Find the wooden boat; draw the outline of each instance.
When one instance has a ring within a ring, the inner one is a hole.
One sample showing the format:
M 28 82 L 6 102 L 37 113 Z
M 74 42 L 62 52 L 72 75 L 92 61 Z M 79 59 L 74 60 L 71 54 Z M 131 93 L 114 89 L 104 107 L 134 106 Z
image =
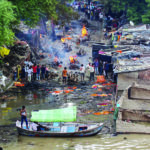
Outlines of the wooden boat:
M 29 129 L 26 129 L 26 125 L 24 123 L 22 129 L 21 127 L 21 122 L 19 121 L 17 121 L 16 124 L 17 129 L 19 134 L 22 135 L 28 136 L 45 137 L 83 137 L 92 136 L 98 134 L 101 130 L 103 126 L 103 123 L 98 124 L 98 123 L 89 124 L 73 123 L 61 123 L 61 126 L 53 126 L 53 124 L 45 123 L 41 123 L 41 124 L 49 129 L 50 130 L 43 131 L 45 130 L 37 131 L 32 130 L 32 125 L 31 127 L 32 122 L 29 122 Z
M 43 110 L 35 111 L 31 112 L 31 116 L 32 116 L 28 125 L 29 127 L 30 128 L 26 129 L 26 125 L 24 123 L 21 129 L 21 122 L 19 121 L 16 122 L 16 126 L 19 134 L 22 135 L 30 136 L 49 137 L 85 137 L 94 135 L 98 134 L 101 130 L 103 126 L 103 123 L 92 123 L 88 124 L 80 123 L 74 123 L 72 122 L 77 120 L 76 119 L 77 110 L 76 106 L 73 106 L 71 107 L 59 109 L 49 110 Z M 36 126 L 37 128 L 34 127 Z M 39 129 L 40 126 L 40 131 Z

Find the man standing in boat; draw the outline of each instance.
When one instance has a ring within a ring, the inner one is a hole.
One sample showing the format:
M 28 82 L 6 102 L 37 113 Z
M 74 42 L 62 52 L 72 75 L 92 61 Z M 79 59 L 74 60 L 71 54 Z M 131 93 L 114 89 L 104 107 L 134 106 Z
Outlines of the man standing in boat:
M 26 127 L 28 130 L 28 124 L 27 117 L 27 113 L 25 107 L 26 106 L 22 106 L 22 108 L 20 112 L 21 118 L 21 129 L 24 121 L 26 122 Z

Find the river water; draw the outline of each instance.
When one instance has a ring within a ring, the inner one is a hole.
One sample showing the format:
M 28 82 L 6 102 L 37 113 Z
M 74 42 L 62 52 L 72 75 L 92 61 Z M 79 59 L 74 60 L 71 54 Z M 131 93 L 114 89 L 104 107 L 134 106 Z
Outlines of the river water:
M 17 143 L 15 143 L 7 145 L 4 146 L 4 150 L 13 150 L 11 149 L 18 150 L 42 150 L 40 149 L 47 150 L 149 150 L 150 148 L 150 144 L 149 140 L 150 136 L 148 135 L 121 135 L 114 137 L 109 136 L 111 135 L 98 135 L 93 137 L 87 138 L 33 138 L 20 136 Z M 128 139 L 123 139 L 126 137 Z
M 30 90 L 22 91 L 18 89 L 14 89 L 7 93 L 8 97 L 5 101 L 1 102 L 0 117 L 0 125 L 14 125 L 16 120 L 19 119 L 20 121 L 19 110 L 23 104 L 26 106 L 28 114 L 28 118 L 30 117 L 30 113 L 32 110 L 45 109 L 50 109 L 68 106 L 69 105 L 77 105 L 79 109 L 85 109 L 86 106 L 88 111 L 90 109 L 97 110 L 95 104 L 102 101 L 102 98 L 94 98 L 90 97 L 88 98 L 87 94 L 95 93 L 97 89 L 92 89 L 90 85 L 83 87 L 79 87 L 71 94 L 56 95 L 52 95 L 50 91 L 59 90 L 63 88 L 43 88 L 36 90 Z M 86 138 L 43 138 L 19 136 L 11 136 L 12 141 L 7 143 L 0 143 L 4 150 L 42 150 L 40 149 L 47 150 L 103 150 L 121 150 L 119 149 L 127 150 L 131 150 L 138 149 L 143 150 L 150 149 L 149 135 L 124 135 L 112 136 L 112 134 L 101 134 L 101 133 L 95 136 Z M 101 116 L 95 116 L 90 114 L 89 116 L 77 116 L 83 120 L 86 118 L 91 119 L 87 121 L 95 120 L 98 122 L 111 119 L 112 118 L 106 115 L 105 114 L 105 118 Z M 112 92 L 112 88 L 104 87 L 107 89 L 107 92 Z M 101 94 L 106 92 L 104 88 L 102 88 Z M 104 99 L 112 99 L 113 95 L 111 96 Z M 85 96 L 87 103 L 83 103 L 85 100 Z M 90 100 L 90 103 L 87 102 Z M 17 132 L 16 130 L 13 132 Z M 77 100 L 80 99 L 80 101 Z M 6 138 L 8 137 L 3 137 Z

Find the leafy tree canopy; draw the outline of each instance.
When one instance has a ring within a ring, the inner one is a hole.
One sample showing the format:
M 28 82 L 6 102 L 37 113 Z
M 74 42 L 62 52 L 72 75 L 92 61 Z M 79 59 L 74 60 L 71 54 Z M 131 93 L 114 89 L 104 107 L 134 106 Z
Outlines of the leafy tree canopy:
M 15 8 L 11 3 L 11 2 L 6 1 L 8 0 L 0 0 L 0 46 L 7 45 L 9 45 L 13 43 L 14 37 L 14 33 L 12 29 L 12 23 L 16 20 L 15 17 L 16 17 L 14 12 Z
M 70 0 L 8 0 L 11 1 L 17 8 L 17 18 L 20 19 L 24 20 L 26 24 L 32 27 L 36 25 L 37 25 L 38 21 L 39 23 L 40 17 L 46 16 L 46 18 L 51 20 L 57 21 L 61 19 L 62 20 L 65 18 L 62 16 L 66 16 L 67 20 L 65 21 L 68 21 L 75 15 L 71 8 L 66 5 L 67 2 L 70 2 Z
M 146 20 L 147 18 L 149 21 L 150 23 L 150 18 L 148 19 L 148 15 L 149 13 L 149 18 L 150 16 L 150 12 L 148 7 L 150 7 L 150 0 L 103 0 L 103 2 L 105 6 L 105 12 L 107 13 L 109 13 L 107 12 L 112 13 L 117 15 L 118 13 L 122 14 L 124 13 L 128 18 L 128 20 L 130 20 L 134 22 L 135 23 L 141 23 L 143 21 L 144 23 L 144 19 Z
M 15 25 L 19 24 L 20 20 L 23 20 L 28 26 L 32 27 L 36 26 L 39 22 L 41 17 L 44 17 L 55 22 L 58 22 L 58 20 L 61 20 L 61 23 L 64 24 L 68 22 L 74 17 L 76 16 L 76 13 L 71 8 L 66 5 L 66 3 L 73 1 L 71 0 L 0 0 L 0 46 L 5 45 L 9 45 L 13 43 L 14 36 L 13 27 L 16 27 L 13 25 Z

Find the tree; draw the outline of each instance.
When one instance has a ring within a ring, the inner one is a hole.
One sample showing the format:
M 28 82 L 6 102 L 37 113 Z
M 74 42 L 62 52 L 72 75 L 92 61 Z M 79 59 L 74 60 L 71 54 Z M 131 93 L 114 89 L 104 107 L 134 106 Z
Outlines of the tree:
M 26 24 L 32 27 L 38 24 L 39 21 L 42 16 L 46 16 L 48 18 L 46 19 L 57 21 L 61 19 L 64 19 L 63 15 L 65 14 L 67 20 L 69 21 L 74 15 L 74 13 L 70 7 L 67 7 L 66 3 L 70 1 L 71 0 L 10 0 L 17 8 L 17 18 L 25 21 Z
M 0 46 L 7 45 L 11 45 L 13 43 L 14 39 L 14 33 L 12 29 L 12 23 L 16 20 L 14 12 L 15 8 L 12 4 L 13 3 L 6 1 L 8 0 L 1 0 L 0 3 Z
M 146 24 L 150 24 L 150 0 L 146 0 L 147 4 L 147 9 L 145 9 L 145 12 L 142 16 L 142 22 Z
M 120 15 L 124 13 L 128 18 L 129 22 L 130 20 L 133 21 L 135 23 L 141 23 L 142 21 L 142 16 L 145 12 L 146 8 L 147 10 L 147 5 L 146 1 L 149 1 L 150 4 L 150 0 L 133 0 L 135 1 L 131 0 L 104 0 L 103 2 L 105 6 L 105 12 L 108 13 L 108 12 L 111 13 L 116 14 L 114 15 L 120 14 Z
M 58 20 L 61 20 L 61 23 L 64 24 L 65 22 L 69 22 L 72 18 L 72 17 L 76 16 L 76 14 L 71 8 L 66 5 L 67 2 L 71 2 L 71 0 L 0 0 L 0 46 L 5 45 L 10 45 L 13 43 L 14 39 L 14 32 L 13 32 L 16 26 L 13 26 L 19 24 L 20 20 L 23 20 L 28 26 L 33 27 L 37 25 L 43 16 L 49 20 L 53 20 L 54 22 L 58 22 Z

